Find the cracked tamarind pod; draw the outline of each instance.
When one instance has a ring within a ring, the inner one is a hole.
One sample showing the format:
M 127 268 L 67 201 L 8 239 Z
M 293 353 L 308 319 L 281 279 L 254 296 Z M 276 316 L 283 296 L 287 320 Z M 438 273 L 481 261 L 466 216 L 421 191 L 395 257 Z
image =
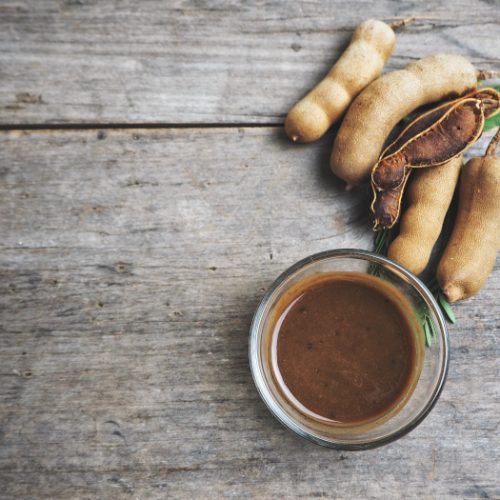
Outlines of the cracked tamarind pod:
M 394 141 L 384 151 L 381 156 L 382 159 L 391 155 L 399 149 L 411 139 L 417 136 L 429 128 L 439 120 L 454 106 L 465 99 L 470 98 L 476 98 L 480 99 L 483 105 L 485 119 L 495 115 L 500 111 L 500 94 L 493 88 L 485 88 L 476 90 L 462 98 L 446 102 L 426 112 L 419 116 L 406 127 Z M 392 227 L 395 223 L 399 214 L 402 194 L 410 173 L 410 170 L 405 169 L 403 181 L 400 185 L 379 194 L 376 208 L 379 213 L 393 214 L 392 218 L 388 216 L 388 220 L 381 225 L 387 224 L 387 227 Z
M 379 20 L 370 19 L 361 23 L 354 32 L 350 44 L 322 81 L 291 109 L 287 116 L 285 123 L 285 130 L 290 139 L 295 142 L 311 142 L 320 138 L 329 128 L 345 111 L 355 96 L 381 74 L 384 64 L 390 56 L 395 46 L 395 35 L 390 26 Z
M 373 165 L 377 162 L 386 139 L 395 126 L 406 116 L 420 106 L 455 96 L 459 97 L 476 88 L 477 80 L 476 70 L 468 60 L 458 55 L 446 54 L 436 54 L 410 64 L 403 69 L 385 74 L 366 87 L 354 100 L 346 114 L 335 140 L 330 162 L 333 173 L 347 182 L 349 186 L 360 184 L 369 177 Z
M 393 227 L 399 218 L 401 200 L 405 186 L 412 168 L 426 168 L 440 165 L 461 154 L 466 149 L 475 142 L 482 132 L 484 125 L 484 107 L 481 99 L 465 98 L 457 101 L 433 124 L 416 134 L 393 153 L 382 158 L 375 166 L 372 171 L 372 188 L 374 195 L 371 209 L 374 214 L 374 230 Z
M 473 158 L 463 167 L 460 180 L 458 213 L 450 239 L 444 251 L 437 268 L 437 279 L 449 302 L 466 299 L 474 295 L 481 289 L 494 266 L 497 254 L 500 248 L 500 158 L 496 156 L 497 145 L 500 140 L 500 128 L 488 147 L 484 157 Z
M 439 236 L 457 184 L 463 160 L 462 154 L 441 165 L 426 169 L 418 169 L 412 173 L 411 181 L 406 189 L 407 208 L 401 216 L 399 234 L 390 244 L 388 250 L 388 256 L 415 274 L 420 274 L 426 267 L 429 262 L 432 251 Z M 455 101 L 450 101 L 422 115 L 403 131 L 395 142 L 384 151 L 384 155 L 394 152 L 415 133 L 421 131 L 441 116 Z M 485 118 L 489 118 L 500 111 L 500 100 L 498 92 L 491 88 L 484 88 L 466 96 L 480 98 L 484 105 Z
M 457 103 L 465 98 L 473 98 L 480 99 L 483 103 L 485 119 L 495 115 L 500 111 L 500 94 L 496 89 L 488 87 L 476 90 L 460 98 L 444 102 L 437 106 L 416 116 L 399 134 L 395 140 L 387 147 L 380 156 L 379 160 L 390 155 L 396 151 L 413 137 L 422 132 L 439 120 L 447 111 Z

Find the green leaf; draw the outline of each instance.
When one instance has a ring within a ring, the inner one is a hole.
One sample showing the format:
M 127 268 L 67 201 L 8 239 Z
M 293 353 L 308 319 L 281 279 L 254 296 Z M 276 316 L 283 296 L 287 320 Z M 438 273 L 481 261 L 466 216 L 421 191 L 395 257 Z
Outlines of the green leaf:
M 427 347 L 430 347 L 432 344 L 431 331 L 429 325 L 429 320 L 428 316 L 426 316 L 423 321 L 424 330 L 425 338 L 425 342 Z
M 493 128 L 500 126 L 500 114 L 497 115 L 490 118 L 485 121 L 484 130 L 485 131 L 491 130 Z M 480 81 L 478 87 L 481 88 L 492 88 L 500 92 L 500 84 L 491 84 L 485 83 L 484 79 L 483 81 Z
M 388 230 L 387 230 L 383 229 L 385 230 L 380 231 L 380 235 L 379 242 L 381 245 L 384 245 L 387 240 L 388 236 Z
M 479 87 L 493 88 L 498 91 L 500 92 L 500 84 L 488 84 L 483 81 L 482 81 L 480 82 L 479 83 Z
M 390 230 L 385 229 L 376 233 L 374 240 L 374 253 L 378 254 L 385 255 L 389 244 L 390 238 Z
M 375 245 L 377 249 L 382 245 L 386 236 L 384 231 L 378 231 L 375 238 Z
M 442 310 L 447 318 L 448 321 L 452 323 L 456 323 L 456 317 L 454 312 L 451 306 L 448 302 L 445 297 L 442 293 L 438 293 L 438 300 Z
M 385 229 L 375 233 L 374 240 L 374 247 L 373 252 L 378 255 L 386 256 L 388 247 L 391 240 L 391 229 Z M 382 277 L 383 271 L 383 266 L 371 263 L 369 266 L 368 272 L 375 276 Z
M 431 334 L 434 339 L 435 339 L 437 335 L 436 328 L 434 322 L 430 317 L 429 319 L 429 325 L 431 330 Z
M 493 128 L 500 126 L 500 113 L 496 114 L 498 115 L 493 116 L 485 121 L 484 130 L 485 131 L 491 130 Z

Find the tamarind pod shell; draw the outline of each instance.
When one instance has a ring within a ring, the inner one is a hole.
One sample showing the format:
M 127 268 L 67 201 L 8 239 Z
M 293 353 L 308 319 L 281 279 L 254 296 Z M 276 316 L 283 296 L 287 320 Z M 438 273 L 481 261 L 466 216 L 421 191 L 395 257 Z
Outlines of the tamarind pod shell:
M 403 147 L 405 155 L 410 159 L 410 166 L 414 168 L 425 168 L 439 165 L 462 153 L 477 141 L 482 133 L 485 121 L 483 104 L 480 99 L 468 98 L 459 101 L 434 125 L 411 140 Z
M 460 155 L 447 162 L 434 168 L 414 170 L 406 190 L 406 198 L 408 207 L 401 216 L 399 234 L 391 243 L 388 249 L 388 256 L 405 267 L 416 275 L 420 274 L 427 266 L 434 246 L 441 232 L 443 223 L 451 202 L 459 176 L 464 156 Z
M 345 111 L 355 96 L 381 74 L 384 64 L 390 56 L 395 46 L 395 35 L 390 26 L 379 20 L 369 19 L 358 25 L 353 34 L 349 45 L 322 81 L 316 85 L 313 89 L 290 110 L 285 121 L 285 130 L 290 139 L 296 142 L 308 143 L 319 139 L 329 128 Z
M 486 156 L 482 158 L 473 158 L 463 167 L 460 180 L 458 213 L 451 236 L 438 265 L 437 272 L 437 279 L 448 300 L 452 302 L 465 299 L 474 295 L 481 289 L 494 266 L 496 257 L 500 247 L 500 158 L 493 156 Z
M 396 189 L 403 181 L 408 166 L 408 159 L 404 153 L 404 147 L 401 150 L 387 157 L 380 160 L 374 168 L 372 172 L 372 185 L 378 190 Z
M 482 100 L 471 98 L 465 98 L 457 101 L 433 124 L 410 139 L 396 152 L 380 160 L 372 171 L 372 186 L 374 194 L 374 199 L 371 207 L 374 214 L 375 228 L 392 228 L 399 218 L 401 202 L 407 178 L 407 169 L 414 168 L 434 167 L 442 164 L 459 155 L 478 139 L 484 127 L 484 116 Z
M 469 93 L 460 98 L 445 102 L 419 115 L 404 128 L 392 143 L 388 145 L 381 155 L 379 159 L 390 155 L 401 148 L 407 142 L 413 137 L 422 132 L 436 122 L 451 108 L 457 103 L 463 99 L 468 98 L 473 98 L 481 100 L 483 104 L 485 119 L 492 117 L 500 111 L 500 94 L 493 88 L 482 88 Z
M 389 228 L 394 226 L 399 216 L 401 201 L 397 196 L 402 197 L 407 179 L 407 168 L 437 167 L 456 157 L 461 157 L 462 152 L 475 142 L 482 132 L 484 125 L 484 107 L 483 100 L 498 101 L 498 94 L 493 88 L 471 93 L 471 97 L 461 98 L 441 105 L 418 117 L 404 129 L 398 137 L 384 152 L 397 150 L 387 156 L 381 158 L 372 171 L 372 184 L 374 199 L 371 207 L 375 217 L 375 228 Z M 448 199 L 446 207 L 450 204 Z M 490 106 L 490 112 L 494 106 Z M 422 260 L 428 261 L 428 257 Z
M 437 54 L 410 64 L 404 69 L 388 73 L 379 78 L 369 85 L 354 99 L 345 116 L 335 139 L 330 162 L 332 170 L 336 175 L 350 184 L 356 185 L 369 178 L 372 168 L 377 162 L 386 139 L 396 124 L 411 112 L 422 105 L 443 100 L 452 96 L 458 97 L 476 88 L 476 71 L 470 62 L 458 55 Z
M 381 153 L 380 158 L 386 157 L 394 153 L 398 150 L 411 139 L 422 132 L 427 129 L 439 120 L 458 100 L 449 101 L 442 104 L 417 117 L 407 125 L 394 141 Z
M 389 229 L 393 227 L 397 221 L 399 216 L 401 206 L 402 194 L 411 172 L 411 168 L 406 168 L 402 182 L 395 188 L 377 192 L 374 186 L 372 185 L 374 196 L 371 206 L 371 209 L 374 215 L 374 222 L 373 229 L 376 231 L 384 229 Z
M 379 190 L 395 188 L 402 181 L 404 173 L 404 166 L 415 168 L 426 168 L 439 165 L 460 154 L 474 143 L 481 134 L 484 126 L 484 116 L 482 100 L 471 98 L 465 98 L 457 101 L 434 123 L 414 136 L 401 146 L 398 151 L 380 160 L 372 170 L 372 182 Z M 417 117 L 416 122 L 421 121 Z

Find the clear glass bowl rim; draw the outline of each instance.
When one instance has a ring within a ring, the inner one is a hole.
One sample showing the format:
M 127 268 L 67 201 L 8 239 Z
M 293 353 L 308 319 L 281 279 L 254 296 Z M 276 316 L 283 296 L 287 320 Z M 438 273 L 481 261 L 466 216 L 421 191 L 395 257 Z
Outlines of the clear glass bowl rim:
M 320 445 L 341 450 L 363 450 L 375 448 L 392 442 L 407 434 L 422 422 L 435 405 L 442 391 L 447 377 L 449 362 L 449 337 L 445 319 L 433 295 L 422 281 L 409 271 L 389 258 L 365 250 L 345 248 L 341 249 L 329 250 L 313 254 L 304 258 L 287 268 L 269 287 L 262 298 L 254 314 L 250 329 L 249 342 L 249 363 L 254 383 L 261 398 L 271 413 L 280 423 L 300 436 Z M 427 404 L 409 422 L 386 437 L 361 443 L 339 443 L 311 434 L 291 418 L 281 406 L 277 404 L 269 394 L 263 375 L 260 370 L 259 355 L 260 346 L 258 334 L 260 325 L 264 318 L 264 313 L 269 300 L 278 287 L 288 278 L 304 267 L 318 261 L 332 259 L 347 259 L 352 258 L 386 266 L 394 269 L 405 277 L 411 285 L 423 298 L 435 316 L 438 324 L 437 334 L 441 336 L 443 348 L 443 360 L 440 367 L 439 379 Z

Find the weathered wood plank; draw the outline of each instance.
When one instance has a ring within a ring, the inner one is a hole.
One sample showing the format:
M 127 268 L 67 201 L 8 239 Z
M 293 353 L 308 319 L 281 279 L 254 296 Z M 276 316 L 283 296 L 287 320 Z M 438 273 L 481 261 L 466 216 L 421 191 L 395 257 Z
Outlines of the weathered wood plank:
M 460 498 L 499 497 L 498 360 L 500 269 L 498 265 L 480 296 L 457 307 L 458 325 L 452 328 L 452 361 L 449 379 L 442 398 L 426 421 L 402 441 L 370 452 L 342 453 L 317 447 L 283 430 L 265 409 L 252 384 L 247 361 L 247 338 L 250 319 L 265 287 L 290 264 L 311 252 L 346 246 L 370 248 L 371 235 L 366 214 L 367 192 L 344 193 L 325 169 L 332 137 L 310 147 L 292 147 L 277 128 L 209 130 L 14 132 L 0 134 L 1 175 L 0 192 L 0 308 L 0 490 L 4 498 L 216 498 L 326 497 L 341 498 Z
M 91 0 L 5 0 L 0 6 L 0 124 L 93 123 L 280 123 L 290 106 L 325 74 L 344 48 L 355 26 L 363 19 L 373 17 L 389 20 L 415 14 L 417 21 L 399 34 L 397 48 L 388 65 L 389 69 L 402 66 L 411 60 L 440 51 L 457 52 L 469 57 L 479 68 L 499 68 L 500 39 L 497 35 L 500 11 L 496 2 L 478 0 L 445 2 L 432 0 L 398 3 L 388 0 L 355 3 L 338 0 L 302 2 L 187 1 L 181 0 L 165 2 L 157 0 L 106 2 Z

